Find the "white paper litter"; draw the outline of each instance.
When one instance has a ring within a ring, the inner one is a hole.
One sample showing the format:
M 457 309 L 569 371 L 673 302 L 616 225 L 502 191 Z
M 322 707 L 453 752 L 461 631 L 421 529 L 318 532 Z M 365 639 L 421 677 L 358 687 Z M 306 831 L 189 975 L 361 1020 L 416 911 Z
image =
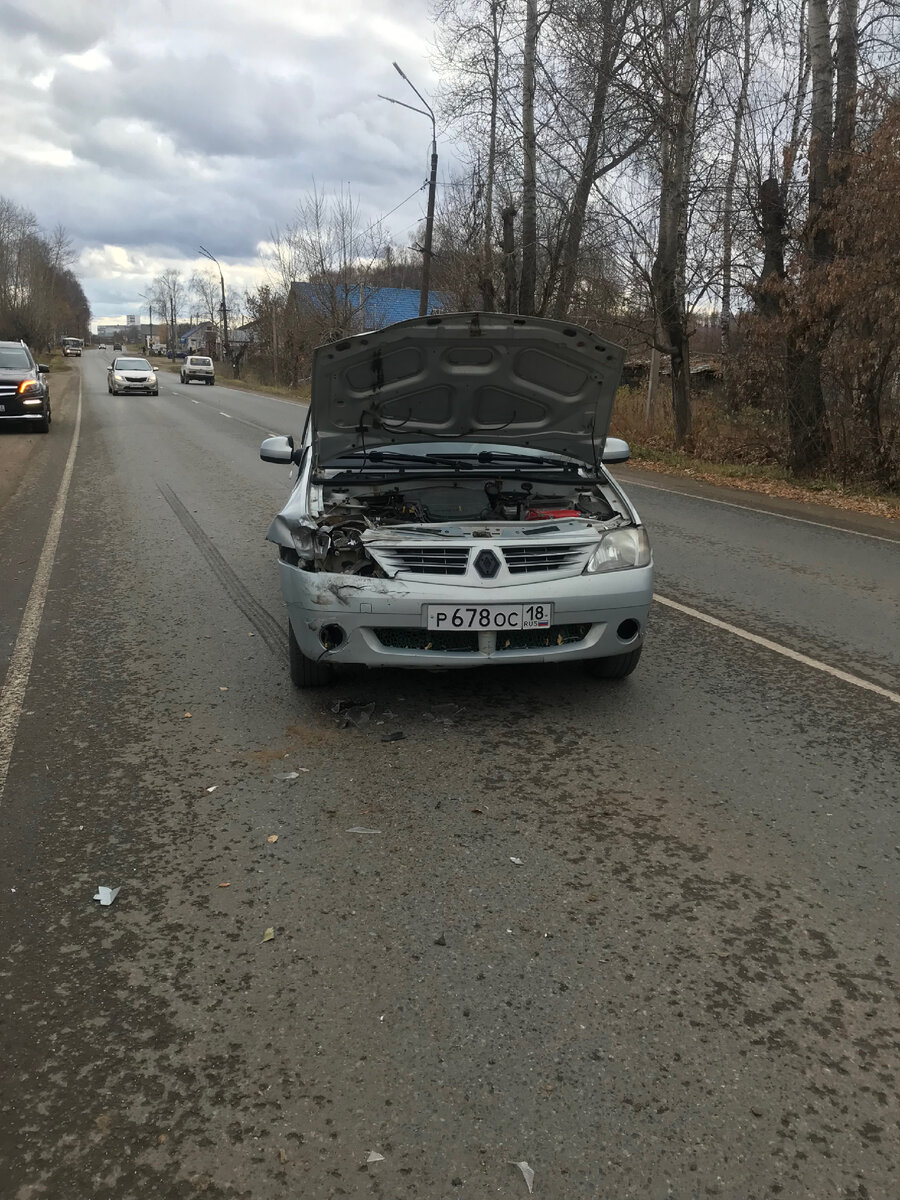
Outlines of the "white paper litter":
M 296 770 L 279 774 L 277 778 L 282 781 L 290 781 L 298 778 L 300 773 Z
M 218 785 L 213 785 L 211 786 L 206 788 L 206 793 L 210 793 L 214 792 L 217 788 Z
M 367 1163 L 372 1163 L 381 1161 L 385 1161 L 385 1157 L 376 1151 L 371 1149 L 368 1153 L 366 1160 Z
M 106 886 L 98 885 L 98 891 L 93 897 L 94 900 L 99 901 L 102 906 L 110 906 L 116 898 L 120 890 L 120 887 L 112 888 Z
M 535 1172 L 530 1166 L 527 1161 L 517 1161 L 509 1160 L 511 1165 L 518 1167 L 524 1178 L 529 1194 L 533 1193 L 533 1183 Z
M 510 857 L 511 862 L 516 865 L 524 865 L 524 861 L 517 857 Z
M 347 830 L 348 833 L 359 834 L 380 834 L 382 831 L 375 829 L 371 829 L 359 827 L 353 827 Z

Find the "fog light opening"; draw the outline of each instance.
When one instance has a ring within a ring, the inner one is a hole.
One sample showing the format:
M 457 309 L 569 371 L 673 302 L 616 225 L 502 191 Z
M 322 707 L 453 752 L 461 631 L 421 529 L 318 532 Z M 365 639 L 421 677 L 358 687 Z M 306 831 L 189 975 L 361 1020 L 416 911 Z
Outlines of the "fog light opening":
M 342 645 L 346 638 L 345 631 L 338 624 L 329 624 L 322 627 L 319 633 L 320 640 L 323 646 L 327 650 L 333 650 L 338 648 Z
M 630 642 L 640 633 L 640 625 L 638 621 L 634 619 L 627 619 L 619 624 L 617 631 L 617 635 L 620 640 L 624 642 Z

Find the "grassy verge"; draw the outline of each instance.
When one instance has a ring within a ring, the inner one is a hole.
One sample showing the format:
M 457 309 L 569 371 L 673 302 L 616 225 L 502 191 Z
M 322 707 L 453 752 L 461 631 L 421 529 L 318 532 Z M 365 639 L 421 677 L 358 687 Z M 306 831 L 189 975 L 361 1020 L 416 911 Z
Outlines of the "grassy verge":
M 223 372 L 221 364 L 216 365 L 216 385 L 236 390 L 252 392 L 291 400 L 301 404 L 309 403 L 310 391 L 308 384 L 296 389 L 259 383 L 251 379 L 232 379 Z M 176 375 L 180 374 L 181 363 L 150 358 L 151 363 L 157 372 L 165 371 Z
M 773 496 L 895 519 L 900 517 L 900 497 L 865 484 L 848 483 L 840 478 L 824 476 L 801 480 L 791 475 L 778 461 L 783 456 L 782 431 L 772 413 L 749 408 L 730 417 L 723 414 L 721 402 L 711 395 L 697 394 L 693 406 L 694 453 L 688 454 L 671 449 L 671 419 L 668 405 L 662 402 L 648 420 L 643 389 L 623 386 L 617 394 L 611 433 L 630 442 L 633 465 L 676 476 Z
M 661 473 L 713 484 L 726 485 L 744 491 L 810 503 L 892 519 L 900 519 L 900 497 L 873 489 L 847 486 L 840 480 L 824 477 L 798 482 L 786 469 L 772 465 L 725 462 L 716 461 L 671 450 L 643 446 L 630 442 L 633 465 Z

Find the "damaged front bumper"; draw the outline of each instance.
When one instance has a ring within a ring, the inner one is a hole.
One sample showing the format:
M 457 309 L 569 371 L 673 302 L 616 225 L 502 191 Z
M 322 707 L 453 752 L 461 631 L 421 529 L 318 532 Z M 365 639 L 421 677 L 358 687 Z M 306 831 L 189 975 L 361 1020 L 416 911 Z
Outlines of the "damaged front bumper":
M 420 668 L 462 668 L 491 664 L 531 663 L 604 657 L 632 651 L 642 643 L 652 596 L 652 565 L 605 574 L 538 580 L 514 587 L 464 587 L 444 579 L 434 580 L 371 577 L 306 570 L 283 560 L 279 564 L 282 588 L 294 634 L 302 654 L 315 661 L 360 665 Z M 510 604 L 553 604 L 553 622 L 549 629 L 502 632 L 453 631 L 439 632 L 427 630 L 427 605 L 505 605 Z

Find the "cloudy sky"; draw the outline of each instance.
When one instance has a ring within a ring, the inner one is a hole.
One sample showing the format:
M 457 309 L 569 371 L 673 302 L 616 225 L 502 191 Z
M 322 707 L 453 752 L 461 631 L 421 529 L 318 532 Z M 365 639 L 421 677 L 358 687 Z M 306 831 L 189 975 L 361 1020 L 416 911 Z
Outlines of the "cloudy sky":
M 263 280 L 258 250 L 274 228 L 290 220 L 300 196 L 316 183 L 330 192 L 344 184 L 361 203 L 365 218 L 374 220 L 413 193 L 426 176 L 430 131 L 427 119 L 378 99 L 378 92 L 418 103 L 390 63 L 396 59 L 421 91 L 429 93 L 436 83 L 432 63 L 433 29 L 427 0 L 0 0 L 2 131 L 0 138 L 0 193 L 32 210 L 45 230 L 64 224 L 80 254 L 75 268 L 98 319 L 138 311 L 152 277 L 170 265 L 188 273 L 204 262 L 195 255 L 201 242 L 221 260 L 229 286 L 242 290 Z M 405 242 L 424 211 L 425 193 L 419 193 L 386 222 L 396 241 Z

